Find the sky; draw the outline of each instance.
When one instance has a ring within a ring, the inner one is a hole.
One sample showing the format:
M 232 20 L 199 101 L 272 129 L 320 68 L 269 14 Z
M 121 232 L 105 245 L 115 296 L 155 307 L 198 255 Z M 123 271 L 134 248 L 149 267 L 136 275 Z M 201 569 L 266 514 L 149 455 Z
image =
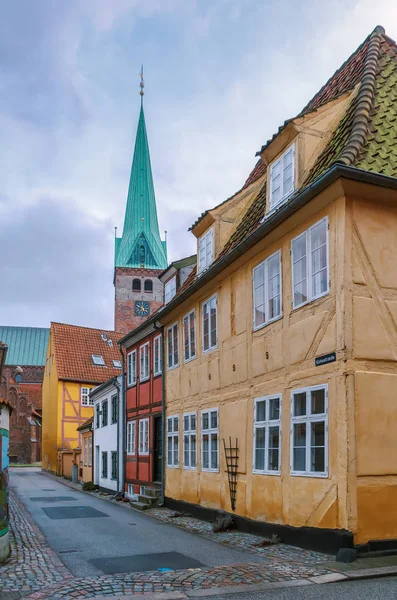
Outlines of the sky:
M 160 228 L 167 232 L 169 261 L 195 253 L 195 237 L 187 230 L 200 214 L 238 191 L 256 162 L 255 153 L 287 118 L 293 118 L 377 24 L 383 25 L 390 37 L 397 40 L 397 4 L 391 0 L 258 0 L 67 0 L 20 0 L 2 3 L 0 35 L 0 324 L 48 327 L 51 321 L 112 329 L 114 314 L 113 260 L 114 256 L 114 226 L 121 235 L 140 102 L 138 73 L 143 62 L 145 74 L 145 110 Z

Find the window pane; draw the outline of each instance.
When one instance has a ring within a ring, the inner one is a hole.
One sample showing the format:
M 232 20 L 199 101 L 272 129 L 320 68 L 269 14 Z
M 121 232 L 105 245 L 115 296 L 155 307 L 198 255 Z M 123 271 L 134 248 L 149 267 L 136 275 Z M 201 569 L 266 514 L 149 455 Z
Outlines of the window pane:
M 295 262 L 306 255 L 306 231 L 305 233 L 297 238 L 294 239 L 292 243 L 293 257 L 293 261 Z
M 266 420 L 266 401 L 264 400 L 256 403 L 256 420 L 257 422 L 261 422 Z
M 207 429 L 209 428 L 209 412 L 208 414 L 207 412 L 202 414 L 202 428 L 206 430 Z
M 217 434 L 215 433 L 216 434 L 211 434 L 211 468 L 213 469 L 217 469 L 218 467 L 218 460 L 217 439 Z
M 191 421 L 190 426 L 191 430 L 195 431 L 196 429 L 196 415 L 194 414 L 190 416 Z
M 216 411 L 212 411 L 211 414 L 211 427 L 212 429 L 216 429 L 217 428 L 217 424 L 218 420 L 217 413 Z
M 179 421 L 178 417 L 174 417 L 173 422 L 174 420 L 174 432 L 178 432 L 179 430 Z
M 308 297 L 307 296 L 307 281 L 305 280 L 294 286 L 294 305 L 297 306 L 305 302 L 307 302 Z
M 281 314 L 281 296 L 279 295 L 269 299 L 269 319 L 273 319 L 275 318 Z
M 189 436 L 185 435 L 184 438 L 184 465 L 186 466 L 190 466 L 189 459 Z
M 203 447 L 202 449 L 203 455 L 203 463 L 202 467 L 208 469 L 209 467 L 209 438 L 208 434 L 204 434 L 206 435 L 203 435 L 202 443 Z
M 325 414 L 325 389 L 311 390 L 311 414 Z
M 294 404 L 293 402 L 294 409 L 294 413 L 293 411 L 294 416 L 302 416 L 306 415 L 306 392 L 302 392 L 300 393 L 295 393 L 293 397 L 294 399 Z
M 207 303 L 203 305 L 203 349 L 208 351 L 209 347 L 209 308 L 208 303 Z
M 191 437 L 191 467 L 196 467 L 197 460 L 196 457 L 196 437 L 197 436 L 193 435 Z
M 172 465 L 172 437 L 168 437 L 167 442 L 167 461 L 169 465 Z
M 184 429 L 185 431 L 189 430 L 189 416 L 184 416 Z
M 293 431 L 293 469 L 296 471 L 306 471 L 306 426 L 305 422 L 300 424 L 294 424 Z
M 216 312 L 217 314 L 216 298 L 211 299 L 211 314 L 210 318 L 211 338 L 211 347 L 213 347 L 217 345 L 217 317 Z
M 175 466 L 179 465 L 179 440 L 178 436 L 174 436 L 174 464 Z
M 278 398 L 271 398 L 268 400 L 269 406 L 269 414 L 268 419 L 271 420 L 279 420 L 280 416 L 280 399 Z
M 255 469 L 260 470 L 264 470 L 265 466 L 265 427 L 257 427 L 255 430 Z
M 326 244 L 327 221 L 322 221 L 314 226 L 311 231 L 311 238 L 312 250 L 319 248 L 321 246 Z
M 324 421 L 319 422 L 311 423 L 311 472 L 325 472 L 325 425 Z
M 167 430 L 168 432 L 172 432 L 172 418 L 168 418 L 170 419 L 167 419 Z
M 313 298 L 322 294 L 327 291 L 327 270 L 326 268 L 312 276 L 312 290 Z

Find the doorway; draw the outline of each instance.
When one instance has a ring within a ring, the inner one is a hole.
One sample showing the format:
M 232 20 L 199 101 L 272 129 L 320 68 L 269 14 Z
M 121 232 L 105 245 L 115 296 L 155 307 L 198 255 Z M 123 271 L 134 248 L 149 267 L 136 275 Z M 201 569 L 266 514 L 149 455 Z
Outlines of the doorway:
M 153 481 L 156 482 L 161 483 L 162 479 L 162 464 L 163 454 L 162 431 L 162 420 L 161 416 L 157 416 L 153 418 L 154 426 L 154 448 Z

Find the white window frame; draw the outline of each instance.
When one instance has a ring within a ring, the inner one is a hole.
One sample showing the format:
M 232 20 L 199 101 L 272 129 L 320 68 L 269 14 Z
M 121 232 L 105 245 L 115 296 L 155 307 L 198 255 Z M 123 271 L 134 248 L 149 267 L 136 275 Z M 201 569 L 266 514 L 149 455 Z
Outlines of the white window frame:
M 188 470 L 197 470 L 197 452 L 198 448 L 197 431 L 197 412 L 191 412 L 189 413 L 184 413 L 183 416 L 183 469 Z M 195 438 L 195 456 L 196 460 L 194 465 L 192 465 L 192 438 Z M 192 427 L 192 417 L 196 418 L 195 419 L 195 428 Z M 188 419 L 188 429 L 185 428 L 185 419 Z M 186 451 L 188 455 L 188 465 L 186 462 Z
M 168 304 L 173 298 L 176 294 L 176 275 L 173 277 L 165 283 L 164 288 L 164 304 Z
M 150 377 L 150 343 L 149 341 L 140 346 L 140 382 L 147 381 Z
M 202 303 L 202 350 L 203 354 L 210 352 L 218 348 L 218 294 L 216 293 Z M 215 314 L 216 326 L 216 341 L 215 345 L 211 345 L 211 302 L 215 299 L 216 310 Z M 204 323 L 204 313 L 206 305 L 209 305 L 209 333 L 208 331 L 209 339 L 209 344 L 208 348 L 205 348 Z
M 281 437 L 282 433 L 281 429 L 282 417 L 282 394 L 273 394 L 271 395 L 255 398 L 254 403 L 254 424 L 253 447 L 253 473 L 257 474 L 280 475 L 281 471 L 281 456 L 282 446 Z M 279 433 L 278 462 L 278 470 L 269 469 L 269 427 L 278 427 Z M 257 469 L 255 466 L 257 429 L 265 429 L 265 454 L 264 469 Z M 279 399 L 279 419 L 269 419 L 269 401 L 273 399 Z M 257 421 L 257 405 L 261 402 L 265 402 L 265 420 L 261 421 Z
M 182 323 L 183 331 L 183 353 L 184 363 L 190 362 L 191 360 L 195 359 L 197 355 L 196 336 L 196 313 L 195 309 L 193 309 L 183 317 Z M 188 335 L 186 340 L 185 331 L 185 323 L 186 319 L 188 322 Z M 192 314 L 194 317 L 194 324 L 193 333 L 192 335 L 191 326 Z M 194 354 L 191 352 L 192 346 L 192 342 L 194 346 Z M 186 358 L 186 346 L 188 349 L 188 358 Z
M 328 384 L 323 384 L 302 388 L 295 389 L 291 391 L 291 416 L 290 439 L 290 472 L 291 476 L 300 476 L 318 478 L 328 478 L 328 472 L 329 468 L 328 461 L 329 452 L 328 431 Z M 313 471 L 306 469 L 310 465 L 311 437 L 311 424 L 315 422 L 324 422 L 324 464 L 325 470 L 322 472 Z M 294 429 L 294 424 L 302 424 L 303 422 L 306 426 L 306 436 L 305 455 L 306 471 L 298 471 L 293 469 L 294 445 L 293 441 Z M 310 392 L 318 390 L 324 390 L 324 405 L 325 413 L 319 413 L 311 414 Z M 298 416 L 294 416 L 294 394 L 306 393 L 306 415 Z
M 134 496 L 135 496 L 134 491 L 134 484 L 128 483 L 127 492 L 127 496 L 131 498 Z
M 214 408 L 201 411 L 201 470 L 205 472 L 219 472 L 220 465 L 219 446 L 219 413 L 218 408 Z M 216 447 L 217 459 L 217 468 L 211 467 L 212 442 L 212 437 L 213 433 L 217 435 Z M 203 458 L 204 452 L 204 446 L 203 439 L 204 435 L 208 435 L 208 457 L 209 461 L 208 462 L 209 466 L 204 468 L 204 462 Z M 211 413 L 216 412 L 217 416 L 217 427 L 215 428 L 211 427 Z M 208 428 L 204 428 L 203 423 L 203 418 L 206 413 L 208 416 Z
M 88 453 L 89 451 L 88 458 L 88 467 L 92 467 L 92 441 L 93 439 L 91 434 L 88 438 Z
M 166 450 L 167 456 L 167 467 L 172 468 L 179 468 L 179 415 L 173 415 L 171 416 L 167 416 L 167 428 L 166 432 L 167 442 Z M 171 442 L 171 460 L 169 459 L 169 455 L 168 448 L 169 442 Z M 175 424 L 178 426 L 175 429 Z
M 315 223 L 300 234 L 291 240 L 291 263 L 292 285 L 292 304 L 294 310 L 328 294 L 330 290 L 330 279 L 329 256 L 329 234 L 328 217 L 324 217 L 323 219 Z M 312 251 L 311 245 L 312 246 L 311 234 L 313 229 L 322 223 L 325 223 L 326 231 L 326 279 L 327 287 L 325 291 L 315 295 L 313 293 Z M 305 237 L 306 249 L 306 284 L 307 300 L 298 304 L 295 304 L 295 285 L 302 282 L 295 282 L 294 271 L 294 265 L 296 261 L 294 259 L 294 253 L 293 246 L 294 242 L 303 237 Z
M 139 456 L 149 456 L 149 448 L 150 444 L 149 439 L 149 418 L 139 419 L 139 429 L 138 452 Z
M 161 375 L 162 373 L 162 335 L 160 334 L 154 338 L 153 343 L 153 372 L 154 376 Z
M 137 375 L 137 350 L 135 349 L 127 354 L 127 387 L 130 387 L 136 385 Z
M 88 436 L 84 437 L 83 452 L 83 466 L 88 466 Z
M 174 369 L 179 366 L 179 331 L 178 322 L 176 322 L 167 328 L 167 364 L 168 370 Z M 169 332 L 172 331 L 172 350 L 171 355 L 169 352 Z M 175 357 L 175 344 L 174 342 L 175 338 L 174 329 L 176 326 L 176 349 L 177 359 L 174 363 Z M 172 361 L 170 362 L 170 355 L 172 357 Z
M 92 360 L 94 365 L 97 366 L 105 366 L 105 362 L 103 356 L 101 355 L 92 354 Z
M 214 249 L 214 228 L 210 227 L 198 240 L 197 265 L 197 270 L 199 274 L 203 272 L 210 267 L 213 261 Z
M 282 318 L 282 257 L 281 250 L 278 250 L 253 268 L 252 280 L 253 282 L 253 328 L 255 331 L 260 329 L 273 322 Z M 268 318 L 269 310 L 269 287 L 269 273 L 268 269 L 270 260 L 277 256 L 279 257 L 279 267 L 280 289 L 280 310 L 279 314 L 272 318 Z M 255 320 L 255 313 L 256 309 L 255 298 L 255 290 L 260 286 L 255 286 L 255 276 L 261 269 L 263 272 L 263 277 L 265 317 L 265 322 L 257 324 Z
M 296 146 L 294 142 L 275 160 L 270 164 L 269 169 L 269 208 L 268 212 L 272 212 L 278 208 L 284 203 L 285 203 L 295 190 L 295 160 Z M 292 189 L 284 190 L 284 160 L 286 156 L 292 149 Z M 275 204 L 273 202 L 273 175 L 274 169 L 280 167 L 280 189 L 281 193 L 279 201 Z
M 136 420 L 129 420 L 131 421 L 127 421 L 127 435 L 126 437 L 127 445 L 126 452 L 127 450 L 127 455 L 131 456 L 135 456 L 136 452 Z
M 92 389 L 85 386 L 83 386 L 80 391 L 81 401 L 81 405 L 84 406 L 92 406 L 94 405 L 93 401 L 90 397 L 90 390 Z

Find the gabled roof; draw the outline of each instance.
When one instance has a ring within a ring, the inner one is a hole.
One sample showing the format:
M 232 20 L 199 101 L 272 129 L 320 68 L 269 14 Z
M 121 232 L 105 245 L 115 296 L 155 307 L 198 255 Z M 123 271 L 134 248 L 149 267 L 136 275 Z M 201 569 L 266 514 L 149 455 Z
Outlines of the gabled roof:
M 87 383 L 101 383 L 120 374 L 122 369 L 113 367 L 113 360 L 121 361 L 121 357 L 117 343 L 122 334 L 111 331 L 51 322 L 51 328 L 58 379 Z M 106 365 L 102 366 L 93 364 L 92 355 L 101 355 Z M 106 336 L 106 342 L 101 338 Z M 113 342 L 109 345 L 109 340 Z
M 0 326 L 0 340 L 9 346 L 5 364 L 16 366 L 44 366 L 46 358 L 46 354 L 49 334 L 49 328 L 24 327 Z
M 88 419 L 82 424 L 78 427 L 75 429 L 78 431 L 91 430 L 93 425 L 94 417 L 91 417 Z
M 153 181 L 143 105 L 141 104 L 128 192 L 123 232 L 121 239 L 116 237 L 115 246 L 115 266 L 139 268 L 143 266 L 149 269 L 164 269 L 167 265 L 167 257 L 166 242 L 161 240 L 159 230 Z

